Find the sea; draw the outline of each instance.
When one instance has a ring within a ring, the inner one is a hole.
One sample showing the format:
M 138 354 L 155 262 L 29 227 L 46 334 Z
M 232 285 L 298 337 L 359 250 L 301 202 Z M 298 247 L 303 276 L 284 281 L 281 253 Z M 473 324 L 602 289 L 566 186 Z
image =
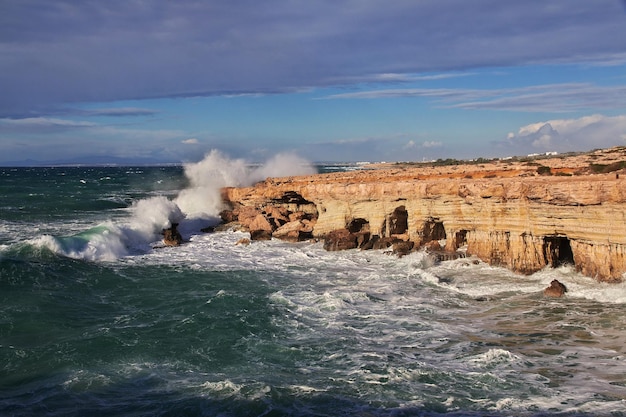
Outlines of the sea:
M 303 164 L 271 161 L 259 168 L 214 152 L 200 162 L 174 166 L 73 166 L 0 168 L 0 416 L 473 416 L 626 416 L 626 284 L 602 284 L 566 265 L 523 276 L 470 257 L 440 263 L 421 251 L 400 258 L 381 250 L 326 252 L 322 242 L 255 241 L 248 245 L 236 244 L 249 234 L 234 230 L 202 232 L 204 228 L 219 224 L 219 187 L 247 185 L 269 173 L 286 175 Z M 175 221 L 186 242 L 177 247 L 164 247 L 159 233 Z M 555 278 L 569 288 L 564 298 L 546 298 L 541 292 Z M 318 171 L 349 168 L 315 167 Z

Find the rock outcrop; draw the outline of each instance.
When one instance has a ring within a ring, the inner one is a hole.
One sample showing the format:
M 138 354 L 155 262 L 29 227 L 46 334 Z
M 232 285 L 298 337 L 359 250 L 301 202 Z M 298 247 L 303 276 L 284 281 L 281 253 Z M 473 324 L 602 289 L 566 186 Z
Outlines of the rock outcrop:
M 552 280 L 550 286 L 545 289 L 544 288 L 543 294 L 548 297 L 553 297 L 558 298 L 564 296 L 565 292 L 567 292 L 567 290 L 566 286 L 559 281 L 557 280 Z
M 225 222 L 236 219 L 254 233 L 268 233 L 293 241 L 311 238 L 326 239 L 327 250 L 392 247 L 400 254 L 426 247 L 430 250 L 454 253 L 460 249 L 489 263 L 527 274 L 535 272 L 545 267 L 571 263 L 584 274 L 602 281 L 620 281 L 626 269 L 626 184 L 615 173 L 595 174 L 582 172 L 580 167 L 567 167 L 566 158 L 557 159 L 551 172 L 562 172 L 557 176 L 538 175 L 536 165 L 494 163 L 488 168 L 463 165 L 434 172 L 412 167 L 388 167 L 379 169 L 296 177 L 272 178 L 248 188 L 224 188 L 221 195 L 228 208 L 222 216 Z
M 178 223 L 172 223 L 170 227 L 162 230 L 163 239 L 163 243 L 167 246 L 177 246 L 179 245 L 184 241 L 181 235 L 177 229 Z
M 254 204 L 230 204 L 231 208 L 219 213 L 224 223 L 238 223 L 240 227 L 250 232 L 251 240 L 267 240 L 274 237 L 293 242 L 307 240 L 313 238 L 313 226 L 317 217 L 315 205 L 299 196 L 295 197 L 293 192 L 286 192 L 277 199 L 272 199 Z

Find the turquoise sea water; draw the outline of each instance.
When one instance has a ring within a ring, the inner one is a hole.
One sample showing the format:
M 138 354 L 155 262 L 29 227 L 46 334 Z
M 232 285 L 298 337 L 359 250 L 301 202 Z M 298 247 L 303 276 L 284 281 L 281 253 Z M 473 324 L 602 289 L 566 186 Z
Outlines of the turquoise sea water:
M 233 168 L 227 165 L 203 173 L 211 180 L 204 182 L 181 167 L 98 167 L 0 168 L 0 416 L 605 416 L 626 416 L 626 285 L 599 284 L 566 266 L 523 277 L 467 258 L 436 264 L 420 252 L 398 259 L 380 251 L 325 252 L 320 243 L 255 242 L 247 247 L 235 243 L 247 234 L 233 231 L 203 234 L 199 228 L 216 223 L 219 204 L 212 200 L 215 189 L 234 178 L 223 173 Z M 180 221 L 186 244 L 175 248 L 160 247 L 158 231 L 172 220 Z M 540 293 L 554 277 L 567 284 L 570 293 L 563 299 L 545 299 Z

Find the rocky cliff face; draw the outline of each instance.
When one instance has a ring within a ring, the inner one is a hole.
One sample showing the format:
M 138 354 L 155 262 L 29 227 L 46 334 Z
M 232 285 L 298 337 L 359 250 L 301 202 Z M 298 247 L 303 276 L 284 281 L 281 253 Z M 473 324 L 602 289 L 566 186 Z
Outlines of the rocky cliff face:
M 339 229 L 357 243 L 347 247 L 381 247 L 403 242 L 405 250 L 426 247 L 430 250 L 440 249 L 451 252 L 461 249 L 491 264 L 503 266 L 522 273 L 531 273 L 547 267 L 571 262 L 584 274 L 602 281 L 619 281 L 626 270 L 626 182 L 614 174 L 562 176 L 539 176 L 532 174 L 534 169 L 524 170 L 512 168 L 487 175 L 445 173 L 424 175 L 422 169 L 400 168 L 272 179 L 247 188 L 227 188 L 223 190 L 223 199 L 231 213 L 253 208 L 276 223 L 269 233 L 289 224 L 295 241 L 299 236 L 325 238 Z M 283 221 L 276 221 L 269 213 L 278 209 L 283 210 Z M 309 230 L 308 234 L 299 234 L 293 230 Z M 294 221 L 307 227 L 301 229 Z

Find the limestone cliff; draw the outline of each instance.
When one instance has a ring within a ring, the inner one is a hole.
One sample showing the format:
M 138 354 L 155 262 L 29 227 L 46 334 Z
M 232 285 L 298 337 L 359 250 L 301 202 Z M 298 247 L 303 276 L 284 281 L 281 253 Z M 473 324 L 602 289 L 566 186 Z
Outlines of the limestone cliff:
M 536 166 L 496 165 L 481 170 L 467 166 L 424 174 L 424 169 L 408 167 L 388 167 L 382 169 L 286 178 L 272 178 L 248 188 L 227 188 L 223 190 L 223 199 L 229 208 L 253 207 L 268 212 L 270 207 L 281 207 L 291 213 L 309 213 L 308 227 L 313 237 L 324 238 L 337 229 L 346 229 L 355 235 L 367 236 L 359 242 L 359 246 L 374 237 L 381 239 L 389 238 L 413 243 L 412 247 L 418 248 L 439 241 L 451 252 L 461 248 L 491 264 L 503 266 L 522 273 L 531 273 L 550 265 L 555 266 L 564 262 L 573 263 L 582 273 L 602 281 L 619 281 L 626 270 L 626 182 L 614 173 L 564 176 L 538 176 Z

